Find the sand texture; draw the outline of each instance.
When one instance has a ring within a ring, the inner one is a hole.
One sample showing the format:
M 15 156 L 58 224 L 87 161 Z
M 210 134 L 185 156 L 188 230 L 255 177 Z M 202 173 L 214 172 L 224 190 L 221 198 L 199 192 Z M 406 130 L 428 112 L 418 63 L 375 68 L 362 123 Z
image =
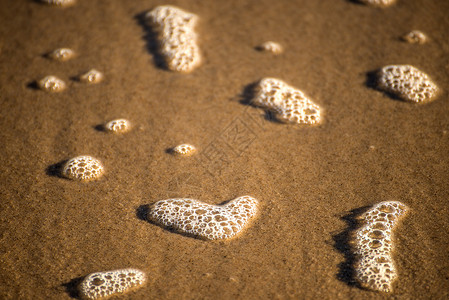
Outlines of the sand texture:
M 290 1 L 256 0 L 202 1 L 188 0 L 78 1 L 70 7 L 57 7 L 30 0 L 6 0 L 0 4 L 0 299 L 72 299 L 80 296 L 76 288 L 85 276 L 98 271 L 132 268 L 142 270 L 147 276 L 147 284 L 124 295 L 123 299 L 449 299 L 449 0 L 399 0 L 388 8 L 378 8 L 347 0 L 302 0 Z M 180 234 L 147 220 L 148 210 L 156 201 L 173 198 L 192 198 L 211 204 L 219 204 L 247 194 L 259 200 L 258 215 L 240 236 L 228 241 L 207 241 Z M 394 233 L 394 259 L 398 276 L 389 295 L 360 288 L 355 280 L 353 266 L 356 261 L 349 243 L 357 227 L 356 217 L 380 201 L 400 201 L 410 209 Z M 198 16 L 197 32 L 202 64 L 188 74 L 167 70 L 159 53 L 156 35 L 144 17 L 147 12 L 159 5 L 172 4 Z M 258 82 L 265 77 L 277 78 L 302 91 L 321 108 L 321 123 L 313 126 L 280 123 L 271 113 L 250 104 Z M 403 101 L 378 89 L 375 77 L 379 69 L 388 65 L 412 65 L 429 75 L 439 88 L 439 94 L 432 102 L 417 104 Z M 82 155 L 96 157 L 104 167 L 104 176 L 88 183 L 59 177 L 57 172 L 68 159 Z M 53 93 L 40 90 L 36 82 L 51 74 L 67 83 L 64 91 Z M 126 134 L 110 134 L 102 129 L 108 121 L 126 118 L 133 126 Z M 175 157 L 169 149 L 184 143 L 195 145 L 197 152 L 192 157 Z M 409 44 L 401 38 L 413 29 L 425 32 L 429 39 L 425 44 Z M 57 48 L 71 48 L 77 55 L 64 63 L 47 57 Z M 83 82 L 78 78 L 93 68 L 104 74 L 103 80 L 95 85 Z M 284 51 L 278 55 L 256 49 L 267 40 L 281 44 Z

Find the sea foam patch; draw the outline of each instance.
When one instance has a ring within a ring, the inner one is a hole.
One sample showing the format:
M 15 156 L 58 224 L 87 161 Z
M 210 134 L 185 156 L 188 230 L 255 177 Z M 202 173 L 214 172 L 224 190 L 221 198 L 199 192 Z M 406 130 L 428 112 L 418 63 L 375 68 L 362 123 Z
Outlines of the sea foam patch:
M 73 158 L 66 162 L 61 171 L 61 174 L 65 177 L 69 179 L 81 181 L 90 181 L 98 179 L 104 174 L 104 168 L 101 162 L 97 159 L 90 156 L 79 156 L 74 158 Z
M 393 94 L 404 100 L 417 103 L 433 100 L 436 96 L 438 91 L 438 87 L 430 78 L 427 74 L 410 65 L 390 65 L 382 68 L 378 74 L 378 85 L 380 89 Z
M 146 275 L 142 271 L 135 269 L 121 269 L 117 270 L 93 273 L 87 276 L 78 287 L 82 299 L 97 299 L 120 294 L 129 291 L 130 289 L 138 287 L 142 285 L 146 282 Z
M 375 205 L 369 210 L 359 217 L 364 223 L 363 227 L 356 231 L 355 240 L 355 253 L 359 258 L 355 268 L 355 276 L 359 283 L 364 287 L 374 290 L 385 292 L 391 292 L 392 288 L 392 284 L 398 276 L 392 256 L 393 247 L 392 236 L 392 231 L 401 219 L 406 213 L 408 209 L 405 205 L 400 202 L 394 201 L 385 201 Z
M 159 50 L 164 57 L 168 68 L 173 71 L 184 72 L 189 72 L 200 65 L 201 59 L 199 48 L 197 44 L 197 35 L 194 28 L 198 21 L 198 17 L 194 14 L 190 13 L 171 5 L 163 5 L 155 8 L 146 14 L 146 18 L 151 21 L 158 34 Z
M 166 227 L 174 229 L 181 233 L 195 236 L 207 240 L 228 239 L 234 237 L 240 233 L 257 214 L 258 206 L 258 202 L 255 198 L 248 196 L 243 196 L 237 198 L 222 205 L 211 205 L 192 199 L 174 199 L 162 200 L 153 204 L 148 215 L 149 220 Z
M 281 121 L 291 123 L 302 124 L 306 124 L 310 125 L 320 123 L 321 119 L 320 112 L 320 107 L 311 100 L 301 91 L 288 85 L 280 79 L 272 78 L 264 78 L 259 82 L 256 95 L 252 101 L 253 104 L 270 110 L 276 113 L 277 118 Z

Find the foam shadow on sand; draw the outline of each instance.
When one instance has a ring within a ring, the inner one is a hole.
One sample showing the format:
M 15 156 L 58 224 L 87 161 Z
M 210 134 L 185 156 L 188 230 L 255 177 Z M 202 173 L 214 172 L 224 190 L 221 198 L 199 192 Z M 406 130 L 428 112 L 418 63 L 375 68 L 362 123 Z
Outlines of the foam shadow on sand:
M 61 178 L 69 180 L 67 178 L 63 176 L 62 171 L 63 167 L 68 161 L 67 159 L 51 165 L 47 167 L 45 171 L 48 176 L 58 177 Z
M 395 94 L 390 92 L 388 92 L 379 88 L 379 73 L 381 69 L 375 69 L 377 70 L 373 70 L 366 73 L 366 79 L 365 84 L 368 88 L 381 92 L 386 95 L 393 100 L 402 102 L 406 102 L 405 101 Z
M 360 223 L 356 218 L 361 215 L 368 210 L 370 206 L 363 207 L 352 210 L 347 214 L 339 218 L 346 222 L 347 228 L 343 231 L 339 233 L 332 236 L 334 243 L 333 245 L 335 249 L 342 253 L 346 261 L 341 262 L 338 266 L 339 270 L 336 275 L 337 279 L 351 286 L 355 286 L 359 288 L 362 288 L 358 282 L 355 277 L 355 265 L 357 257 L 351 244 L 356 230 L 360 227 Z
M 147 11 L 134 15 L 134 18 L 138 24 L 144 30 L 144 34 L 142 38 L 146 43 L 146 47 L 148 52 L 153 56 L 154 63 L 157 67 L 168 71 L 168 67 L 164 58 L 160 52 L 158 42 L 157 36 L 157 32 L 153 30 L 151 26 L 150 26 L 146 17 Z
M 260 80 L 259 80 L 245 86 L 242 92 L 239 96 L 239 102 L 244 105 L 251 106 L 255 108 L 260 108 L 252 102 L 257 92 L 258 87 Z M 272 122 L 282 124 L 280 123 L 283 123 L 276 119 L 274 113 L 268 110 L 265 110 L 264 119 Z
M 80 295 L 79 290 L 78 288 L 82 281 L 84 280 L 85 276 L 81 276 L 73 279 L 68 282 L 62 284 L 61 286 L 65 288 L 65 292 L 71 297 L 69 298 L 80 299 Z
M 203 240 L 196 236 L 183 233 L 181 233 L 175 229 L 171 227 L 161 226 L 156 222 L 153 221 L 149 218 L 148 217 L 150 213 L 151 209 L 151 205 L 149 204 L 143 204 L 145 205 L 140 205 L 136 210 L 136 217 L 141 220 L 153 225 L 160 227 L 167 231 L 171 233 L 178 234 L 183 236 L 200 240 Z

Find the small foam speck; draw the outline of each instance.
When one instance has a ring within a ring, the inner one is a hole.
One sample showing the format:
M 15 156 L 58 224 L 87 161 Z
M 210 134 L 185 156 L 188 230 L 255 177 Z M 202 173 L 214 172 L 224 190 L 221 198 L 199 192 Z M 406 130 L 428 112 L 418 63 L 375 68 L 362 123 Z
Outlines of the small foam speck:
M 271 41 L 268 41 L 263 43 L 259 46 L 256 48 L 258 49 L 265 52 L 269 52 L 275 55 L 281 54 L 283 52 L 283 48 L 279 43 Z
M 355 253 L 359 258 L 355 268 L 355 277 L 362 286 L 373 290 L 385 292 L 391 292 L 392 288 L 392 284 L 397 277 L 397 273 L 392 256 L 393 247 L 392 236 L 392 231 L 399 221 L 406 213 L 408 209 L 405 205 L 397 201 L 385 201 L 375 205 L 369 210 L 359 217 L 364 222 L 364 226 L 357 230 L 355 238 Z
M 100 82 L 103 80 L 104 76 L 103 74 L 95 69 L 92 69 L 87 72 L 83 74 L 79 77 L 80 81 L 86 83 L 91 84 L 95 84 Z
M 370 6 L 377 7 L 387 7 L 392 5 L 397 1 L 395 0 L 359 0 L 360 2 Z
M 417 30 L 413 30 L 402 37 L 402 39 L 406 42 L 410 44 L 425 44 L 428 40 L 427 36 L 421 31 Z
M 379 71 L 378 78 L 378 84 L 380 89 L 393 94 L 404 100 L 417 103 L 425 102 L 433 100 L 436 96 L 438 91 L 437 85 L 432 81 L 428 75 L 416 68 L 410 65 L 390 65 L 384 67 Z
M 50 53 L 49 53 L 48 57 L 52 59 L 53 60 L 62 62 L 67 61 L 71 59 L 75 56 L 75 52 L 72 50 L 68 48 L 60 48 L 56 49 Z
M 87 276 L 81 283 L 78 288 L 82 299 L 96 299 L 103 298 L 124 293 L 133 288 L 139 287 L 147 281 L 145 273 L 137 269 L 129 269 L 123 269 L 93 273 Z
M 131 124 L 128 120 L 124 119 L 117 119 L 109 122 L 104 125 L 104 129 L 109 132 L 117 134 L 121 134 L 127 132 L 131 129 Z
M 173 148 L 171 152 L 175 155 L 180 156 L 190 156 L 196 153 L 197 150 L 195 146 L 188 144 L 182 144 Z
M 192 199 L 171 199 L 158 201 L 152 206 L 148 216 L 150 220 L 166 227 L 174 229 L 181 233 L 195 236 L 207 240 L 228 239 L 234 237 L 240 233 L 257 214 L 258 201 L 254 198 L 249 196 L 242 196 L 222 205 L 211 205 Z
M 99 160 L 90 156 L 79 156 L 69 160 L 63 167 L 61 172 L 63 176 L 69 179 L 81 181 L 89 181 L 99 179 L 104 173 L 104 168 Z
M 49 75 L 51 76 L 47 76 L 42 79 L 38 81 L 38 85 L 41 90 L 48 92 L 60 92 L 66 89 L 66 83 L 62 80 L 55 76 Z
M 41 2 L 49 5 L 58 6 L 64 7 L 72 5 L 76 3 L 76 0 L 41 0 Z

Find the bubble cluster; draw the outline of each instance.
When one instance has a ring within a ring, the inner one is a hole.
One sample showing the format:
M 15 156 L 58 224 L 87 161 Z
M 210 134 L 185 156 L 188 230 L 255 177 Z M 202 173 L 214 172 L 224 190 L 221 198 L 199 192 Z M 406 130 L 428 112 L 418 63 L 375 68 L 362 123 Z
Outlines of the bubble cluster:
M 310 125 L 318 123 L 321 121 L 320 114 L 320 107 L 307 98 L 303 92 L 288 85 L 284 82 L 278 79 L 272 78 L 264 78 L 259 83 L 257 92 L 252 102 L 255 105 L 260 106 L 275 112 L 279 120 L 285 122 Z
M 189 13 L 177 7 L 168 5 L 163 5 L 155 8 L 146 14 L 146 18 L 150 20 L 154 25 L 155 29 L 158 33 L 160 52 L 165 58 L 168 68 L 173 71 L 184 72 L 190 72 L 200 64 L 201 60 L 199 48 L 197 44 L 197 35 L 194 28 L 199 18 L 195 14 Z
M 193 145 L 187 144 L 182 144 L 177 146 L 172 149 L 172 153 L 179 156 L 190 156 L 194 154 L 197 150 Z
M 69 179 L 77 180 L 82 181 L 88 181 L 95 180 L 99 178 L 103 175 L 104 171 L 104 167 L 102 165 L 100 161 L 90 156 L 79 156 L 69 160 L 63 167 L 61 172 L 63 176 Z
M 414 30 L 410 32 L 403 36 L 403 40 L 408 43 L 413 44 L 422 44 L 426 43 L 428 39 L 426 35 L 422 32 L 418 30 Z
M 49 53 L 48 57 L 54 60 L 62 62 L 72 59 L 75 55 L 75 52 L 72 50 L 68 48 L 60 48 L 56 49 L 50 53 Z
M 92 84 L 98 83 L 102 81 L 104 77 L 103 74 L 95 69 L 92 69 L 87 72 L 83 74 L 79 77 L 80 81 L 83 82 L 87 83 Z
M 371 6 L 378 7 L 386 7 L 391 5 L 395 3 L 397 1 L 395 0 L 359 0 L 360 2 Z
M 358 256 L 359 260 L 355 266 L 356 278 L 363 287 L 379 291 L 390 292 L 392 283 L 397 277 L 397 273 L 392 256 L 393 245 L 392 240 L 392 231 L 399 221 L 406 213 L 408 209 L 404 204 L 396 201 L 385 201 L 375 205 L 369 210 L 359 217 L 364 221 L 365 225 L 357 230 L 355 238 L 355 252 Z
M 41 90 L 49 92 L 60 92 L 66 89 L 66 83 L 62 80 L 55 76 L 50 75 L 45 77 L 39 81 L 38 80 L 38 85 Z
M 269 41 L 265 42 L 256 48 L 266 52 L 270 52 L 276 55 L 277 54 L 279 54 L 283 52 L 283 50 L 282 46 L 278 43 L 272 41 Z
M 206 240 L 227 239 L 234 237 L 244 229 L 252 218 L 254 218 L 257 212 L 258 201 L 254 198 L 249 196 L 243 196 L 235 199 L 222 205 L 212 205 L 191 199 L 169 199 L 156 202 L 152 207 L 147 217 L 152 221 L 167 227 L 172 228 L 182 233 L 195 236 Z
M 109 122 L 104 125 L 104 129 L 109 132 L 119 134 L 127 132 L 131 129 L 131 124 L 128 120 L 124 119 L 117 119 Z
M 428 75 L 416 68 L 410 65 L 390 65 L 382 68 L 378 75 L 378 84 L 380 89 L 393 94 L 404 100 L 417 103 L 432 100 L 437 94 L 438 88 L 434 82 L 430 79 Z
M 72 5 L 77 1 L 75 0 L 41 0 L 41 2 L 51 5 L 58 6 L 68 6 Z
M 82 299 L 96 299 L 105 297 L 120 293 L 124 293 L 132 288 L 143 285 L 146 281 L 146 275 L 142 271 L 135 269 L 121 269 L 117 270 L 93 273 L 87 276 L 78 287 Z

